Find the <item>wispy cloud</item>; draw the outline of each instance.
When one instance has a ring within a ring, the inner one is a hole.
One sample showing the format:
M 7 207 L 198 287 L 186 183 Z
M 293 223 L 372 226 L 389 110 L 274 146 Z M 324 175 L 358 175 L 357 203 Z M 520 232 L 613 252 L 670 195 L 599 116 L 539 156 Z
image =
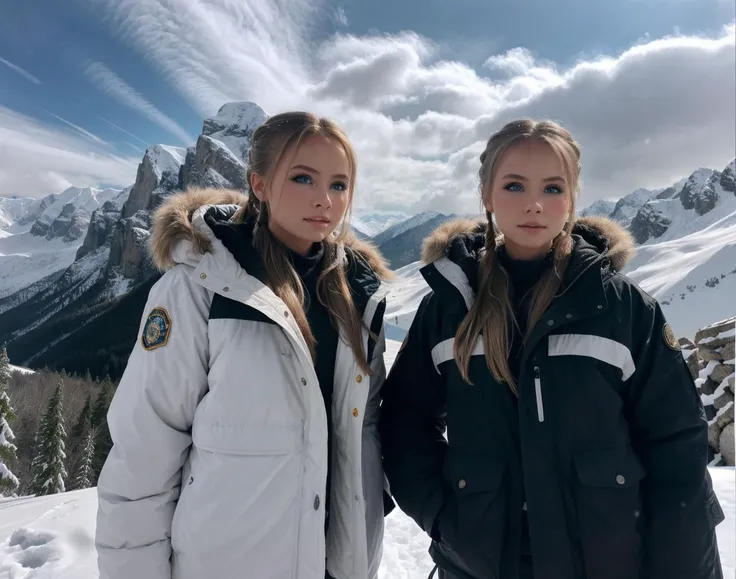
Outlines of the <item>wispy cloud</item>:
M 38 85 L 44 84 L 36 77 L 24 69 L 17 65 L 1 57 L 0 58 L 0 63 L 4 64 L 9 68 L 22 76 L 28 80 Z
M 194 143 L 194 138 L 187 133 L 181 126 L 149 102 L 133 88 L 126 83 L 106 66 L 99 62 L 90 62 L 85 69 L 85 73 L 98 88 L 128 107 L 144 116 L 178 138 L 184 144 L 188 145 Z
M 429 39 L 410 32 L 397 35 L 338 35 L 321 42 L 309 37 L 321 18 L 333 18 L 335 4 L 305 0 L 212 0 L 194 3 L 183 0 L 86 0 L 102 8 L 115 33 L 137 51 L 203 115 L 212 115 L 225 101 L 254 100 L 272 113 L 291 108 L 307 108 L 336 119 L 348 131 L 360 158 L 357 203 L 365 207 L 477 211 L 477 159 L 489 135 L 509 119 L 526 116 L 559 120 L 572 130 L 583 149 L 584 205 L 601 198 L 619 197 L 638 187 L 666 186 L 698 166 L 720 167 L 729 161 L 736 146 L 733 127 L 736 122 L 735 37 L 733 24 L 717 35 L 644 39 L 622 52 L 561 67 L 521 47 L 495 56 L 490 40 L 485 67 L 471 68 Z
M 63 130 L 0 105 L 0 195 L 39 196 L 59 191 L 68 186 L 94 186 L 107 185 L 125 187 L 134 182 L 140 156 L 120 156 L 111 149 L 80 133 Z
M 334 16 L 335 21 L 346 28 L 349 25 L 347 15 L 343 6 L 339 6 L 335 11 Z
M 98 143 L 104 145 L 109 144 L 94 134 L 79 126 L 49 111 L 45 110 L 45 112 L 79 132 L 81 134 Z
M 114 123 L 103 117 L 100 117 L 101 119 L 112 127 L 126 134 L 139 142 L 148 148 L 149 144 L 146 141 L 133 134 Z

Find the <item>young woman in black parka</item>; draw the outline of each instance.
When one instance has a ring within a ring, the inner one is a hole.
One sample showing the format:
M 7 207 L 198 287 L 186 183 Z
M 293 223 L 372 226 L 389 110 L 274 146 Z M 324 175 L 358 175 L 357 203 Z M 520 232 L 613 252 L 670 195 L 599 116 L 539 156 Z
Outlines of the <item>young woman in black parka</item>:
M 383 389 L 381 431 L 385 470 L 397 504 L 432 537 L 430 551 L 441 579 L 711 579 L 722 577 L 714 527 L 724 519 L 707 470 L 707 424 L 702 405 L 677 341 L 657 302 L 619 271 L 634 252 L 630 235 L 610 219 L 575 219 L 581 151 L 568 132 L 555 123 L 524 120 L 509 123 L 491 137 L 481 158 L 480 187 L 488 222 L 458 220 L 444 224 L 425 242 L 423 275 L 432 290 L 422 302 Z

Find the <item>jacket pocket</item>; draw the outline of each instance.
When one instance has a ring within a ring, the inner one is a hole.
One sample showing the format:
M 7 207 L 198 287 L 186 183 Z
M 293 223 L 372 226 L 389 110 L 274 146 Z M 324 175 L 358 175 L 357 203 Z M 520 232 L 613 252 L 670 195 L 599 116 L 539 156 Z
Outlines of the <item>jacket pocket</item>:
M 172 524 L 172 546 L 182 563 L 204 569 L 216 564 L 221 568 L 241 565 L 255 576 L 267 576 L 271 573 L 285 577 L 292 577 L 300 533 L 305 531 L 301 525 L 304 461 L 302 427 L 261 428 L 257 436 L 250 424 L 225 425 L 196 420 L 192 432 L 193 445 L 190 454 L 190 478 L 184 481 Z
M 630 577 L 634 579 L 640 576 L 643 539 L 646 527 L 642 505 L 640 483 L 645 474 L 642 464 L 631 448 L 607 448 L 579 451 L 574 456 L 574 463 L 577 479 L 574 490 L 579 538 L 583 547 L 585 565 L 588 576 L 604 579 L 618 577 Z
M 442 569 L 459 574 L 463 573 L 470 577 L 489 579 L 497 577 L 504 539 L 506 512 L 506 493 L 503 488 L 507 469 L 507 460 L 501 457 L 482 455 L 473 455 L 448 453 L 443 470 L 444 478 L 452 489 L 438 515 L 437 524 L 438 538 L 433 549 L 438 555 L 436 561 Z

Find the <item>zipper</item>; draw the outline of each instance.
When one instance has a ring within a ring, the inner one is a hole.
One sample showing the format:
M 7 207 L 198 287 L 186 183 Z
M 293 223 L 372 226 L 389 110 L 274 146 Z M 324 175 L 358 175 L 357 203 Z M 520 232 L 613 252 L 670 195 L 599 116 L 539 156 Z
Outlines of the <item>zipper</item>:
M 538 366 L 534 366 L 534 377 L 536 398 L 538 417 L 539 423 L 544 422 L 544 411 L 542 395 L 541 387 L 541 383 L 540 370 Z

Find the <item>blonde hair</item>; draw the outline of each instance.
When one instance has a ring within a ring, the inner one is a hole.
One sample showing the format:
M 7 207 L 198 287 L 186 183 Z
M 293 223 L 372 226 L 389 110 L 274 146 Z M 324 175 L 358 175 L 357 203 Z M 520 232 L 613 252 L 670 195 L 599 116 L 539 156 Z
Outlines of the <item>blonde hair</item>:
M 571 232 L 575 222 L 575 201 L 579 191 L 580 162 L 580 149 L 568 131 L 555 122 L 524 120 L 511 121 L 490 137 L 480 159 L 479 179 L 481 195 L 485 201 L 490 194 L 500 158 L 507 150 L 524 141 L 535 140 L 547 143 L 559 157 L 564 167 L 570 204 L 568 219 L 562 231 L 553 241 L 553 267 L 547 269 L 531 291 L 530 305 L 526 313 L 526 340 L 560 288 L 572 247 Z M 458 329 L 454 347 L 454 357 L 464 380 L 470 384 L 469 369 L 470 359 L 478 339 L 483 335 L 486 363 L 495 380 L 506 383 L 518 395 L 516 383 L 508 362 L 512 324 L 519 326 L 514 314 L 509 295 L 509 277 L 497 256 L 497 248 L 503 241 L 493 223 L 493 214 L 488 211 L 485 249 L 479 264 L 479 281 L 476 299 Z
M 351 233 L 348 226 L 350 209 L 352 205 L 356 170 L 356 157 L 353 147 L 344 132 L 332 121 L 307 112 L 296 111 L 274 115 L 254 131 L 248 158 L 247 179 L 249 190 L 251 175 L 255 173 L 266 181 L 266 187 L 270 187 L 275 169 L 286 153 L 292 146 L 294 155 L 304 139 L 313 136 L 327 137 L 337 142 L 345 151 L 349 164 L 348 209 L 342 223 L 334 233 L 322 242 L 324 248 L 323 267 L 317 282 L 318 299 L 327 309 L 335 327 L 343 330 L 363 372 L 370 375 L 370 369 L 363 346 L 363 321 L 353 301 L 344 265 L 344 242 Z M 247 202 L 234 218 L 240 221 L 254 219 L 256 223 L 254 231 L 254 244 L 261 254 L 265 268 L 266 284 L 285 302 L 303 335 L 313 359 L 316 351 L 316 341 L 308 322 L 304 308 L 305 296 L 301 281 L 283 245 L 273 236 L 268 227 L 269 215 L 268 202 L 260 200 L 250 189 Z

